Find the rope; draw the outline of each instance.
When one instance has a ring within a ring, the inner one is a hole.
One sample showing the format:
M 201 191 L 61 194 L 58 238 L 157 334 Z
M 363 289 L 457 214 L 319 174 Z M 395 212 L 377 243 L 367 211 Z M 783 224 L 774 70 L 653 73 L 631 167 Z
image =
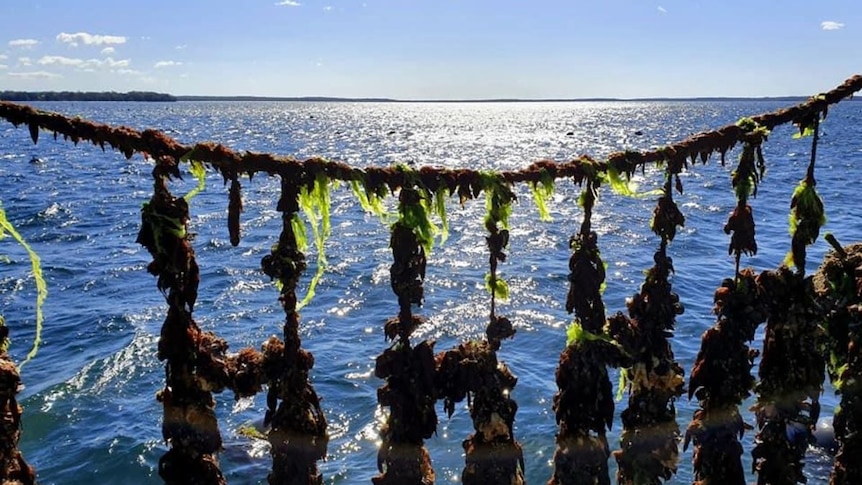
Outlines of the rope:
M 301 174 L 312 177 L 321 172 L 331 179 L 345 181 L 367 181 L 373 188 L 384 184 L 394 189 L 408 185 L 411 180 L 404 171 L 389 167 L 354 168 L 344 163 L 315 157 L 303 160 L 288 156 L 248 152 L 238 153 L 220 144 L 209 142 L 184 145 L 160 131 L 151 129 L 139 131 L 123 126 L 116 127 L 8 102 L 0 102 L 0 117 L 17 126 L 27 125 L 35 144 L 41 128 L 77 143 L 84 140 L 104 148 L 106 144 L 130 158 L 135 153 L 144 153 L 154 158 L 169 156 L 177 160 L 194 160 L 208 163 L 229 179 L 238 174 L 252 175 L 258 172 L 294 176 Z M 694 164 L 699 156 L 703 163 L 714 153 L 724 154 L 744 138 L 745 130 L 734 124 L 714 130 L 698 133 L 676 143 L 655 150 L 618 152 L 611 154 L 605 162 L 593 162 L 587 155 L 563 162 L 540 160 L 523 169 L 500 172 L 500 176 L 509 183 L 538 183 L 545 172 L 554 179 L 572 177 L 580 184 L 588 175 L 582 165 L 593 164 L 592 170 L 606 172 L 609 166 L 622 173 L 630 174 L 646 165 L 670 161 L 688 166 L 688 159 Z M 794 106 L 750 117 L 754 122 L 768 129 L 792 122 L 801 123 L 820 113 L 826 113 L 829 107 L 862 90 L 862 75 L 854 75 L 834 89 Z M 418 170 L 419 181 L 431 190 L 446 186 L 453 192 L 459 187 L 479 186 L 480 174 L 477 170 L 424 167 Z

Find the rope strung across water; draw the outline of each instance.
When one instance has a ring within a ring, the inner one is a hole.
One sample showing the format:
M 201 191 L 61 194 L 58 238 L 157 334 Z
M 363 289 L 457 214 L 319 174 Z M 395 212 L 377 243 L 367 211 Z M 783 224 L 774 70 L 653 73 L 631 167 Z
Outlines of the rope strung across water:
M 238 153 L 222 145 L 209 142 L 184 145 L 160 131 L 151 129 L 139 131 L 124 126 L 116 127 L 35 109 L 29 106 L 0 101 L 0 117 L 17 126 L 27 124 L 34 142 L 38 139 L 40 128 L 76 142 L 86 140 L 102 147 L 109 145 L 129 158 L 135 153 L 145 153 L 154 158 L 168 156 L 178 160 L 196 160 L 208 163 L 228 177 L 261 172 L 286 175 L 323 173 L 331 179 L 346 181 L 366 181 L 371 189 L 386 184 L 391 188 L 407 185 L 407 177 L 403 171 L 390 168 L 374 167 L 356 168 L 343 163 L 313 157 L 302 161 L 293 157 L 251 152 Z M 746 131 L 734 123 L 716 130 L 697 133 L 677 143 L 653 150 L 617 152 L 610 155 L 606 162 L 595 162 L 585 155 L 562 163 L 549 160 L 538 161 L 523 169 L 499 172 L 502 178 L 511 183 L 525 182 L 538 183 L 543 174 L 556 178 L 574 177 L 579 184 L 587 175 L 583 166 L 590 163 L 597 171 L 604 172 L 611 166 L 620 172 L 629 174 L 646 165 L 666 161 L 685 164 L 688 159 L 694 163 L 699 156 L 704 163 L 714 152 L 723 155 L 744 137 Z M 791 122 L 806 126 L 806 121 L 826 112 L 830 106 L 850 97 L 862 89 L 862 75 L 854 75 L 834 89 L 794 106 L 751 117 L 752 121 L 768 129 Z M 479 186 L 480 172 L 475 170 L 423 167 L 417 171 L 422 184 L 432 190 L 445 186 L 454 191 L 460 187 Z

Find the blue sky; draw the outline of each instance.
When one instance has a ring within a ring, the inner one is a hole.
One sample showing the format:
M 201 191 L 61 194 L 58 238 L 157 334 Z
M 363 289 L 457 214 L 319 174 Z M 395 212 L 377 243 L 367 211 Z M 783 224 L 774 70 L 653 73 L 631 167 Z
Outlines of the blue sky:
M 173 0 L 126 1 L 122 0 L 8 0 L 0 2 L 0 90 L 148 90 L 178 94 L 299 96 L 395 97 L 404 99 L 517 97 L 521 98 L 810 95 L 827 89 L 862 69 L 862 0 L 701 0 L 497 0 Z

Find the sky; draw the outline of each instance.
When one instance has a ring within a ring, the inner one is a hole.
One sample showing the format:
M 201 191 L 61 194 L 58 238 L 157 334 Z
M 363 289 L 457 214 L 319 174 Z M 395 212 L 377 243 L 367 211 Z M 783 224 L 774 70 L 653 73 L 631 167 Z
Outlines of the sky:
M 810 95 L 833 88 L 852 74 L 862 72 L 862 0 L 496 0 L 80 0 L 4 0 L 0 2 L 0 90 L 53 91 L 154 91 L 182 95 L 321 96 L 427 99 L 744 96 Z

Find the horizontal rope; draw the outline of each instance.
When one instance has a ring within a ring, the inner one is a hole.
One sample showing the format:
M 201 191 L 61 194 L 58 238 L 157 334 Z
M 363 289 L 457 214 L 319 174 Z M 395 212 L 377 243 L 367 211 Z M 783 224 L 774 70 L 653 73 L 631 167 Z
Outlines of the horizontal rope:
M 393 167 L 374 167 L 356 168 L 343 163 L 316 157 L 302 160 L 293 157 L 251 152 L 238 153 L 223 145 L 209 142 L 184 145 L 160 131 L 152 129 L 138 131 L 124 126 L 116 127 L 8 102 L 0 102 L 0 117 L 17 126 L 28 125 L 33 141 L 37 142 L 39 129 L 46 130 L 76 143 L 85 140 L 103 148 L 108 145 L 130 158 L 134 153 L 145 153 L 163 163 L 175 164 L 186 159 L 204 162 L 219 170 L 227 179 L 242 174 L 252 175 L 259 172 L 296 178 L 310 183 L 321 172 L 331 179 L 346 181 L 364 181 L 371 189 L 385 184 L 392 189 L 404 186 L 414 175 Z M 715 130 L 698 133 L 674 144 L 653 150 L 616 152 L 608 156 L 607 161 L 597 162 L 587 155 L 561 162 L 542 160 L 533 163 L 524 169 L 498 172 L 499 176 L 511 183 L 529 182 L 537 183 L 549 175 L 554 179 L 572 177 L 579 183 L 591 173 L 606 172 L 610 166 L 622 173 L 630 174 L 648 164 L 669 162 L 680 168 L 689 161 L 695 163 L 698 157 L 705 162 L 714 152 L 723 155 L 744 138 L 746 131 L 734 123 Z M 750 117 L 753 121 L 768 129 L 792 122 L 805 125 L 814 117 L 825 114 L 828 108 L 862 90 L 862 75 L 854 75 L 834 89 L 794 106 Z M 471 187 L 475 195 L 482 190 L 481 172 L 468 169 L 450 169 L 425 166 L 416 171 L 422 184 L 432 190 L 447 186 L 453 192 L 458 188 Z

